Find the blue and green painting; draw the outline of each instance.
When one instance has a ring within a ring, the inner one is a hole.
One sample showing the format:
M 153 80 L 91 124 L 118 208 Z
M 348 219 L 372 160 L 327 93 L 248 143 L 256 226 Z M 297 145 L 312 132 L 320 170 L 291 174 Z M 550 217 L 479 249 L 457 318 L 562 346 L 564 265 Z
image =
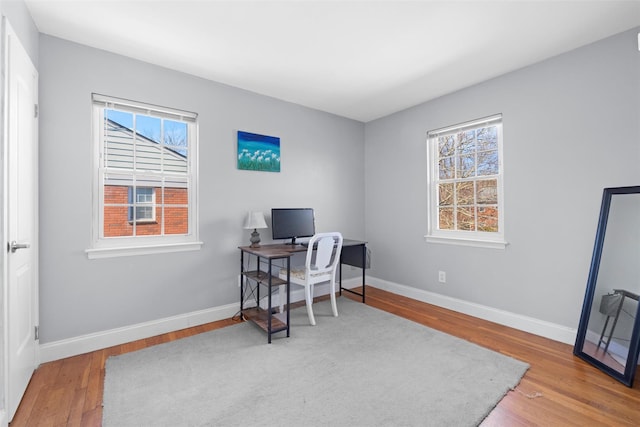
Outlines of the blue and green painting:
M 245 170 L 276 172 L 280 172 L 280 138 L 250 133 L 249 132 L 237 131 L 238 144 L 237 148 L 238 154 L 238 169 Z

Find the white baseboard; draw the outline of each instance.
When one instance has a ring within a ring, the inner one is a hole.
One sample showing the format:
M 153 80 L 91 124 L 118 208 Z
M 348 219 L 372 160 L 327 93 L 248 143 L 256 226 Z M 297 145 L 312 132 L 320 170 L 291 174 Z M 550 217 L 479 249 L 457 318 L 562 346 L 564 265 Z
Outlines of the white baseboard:
M 40 362 L 44 363 L 113 346 L 219 320 L 230 318 L 238 312 L 240 304 L 231 304 L 218 307 L 110 330 L 44 344 L 40 344 Z M 368 285 L 404 296 L 517 329 L 568 344 L 574 344 L 577 331 L 572 328 L 498 309 L 387 281 L 368 276 L 367 281 Z M 291 302 L 304 301 L 304 289 L 293 286 L 291 293 Z M 361 286 L 360 278 L 356 278 L 343 281 L 344 288 Z M 320 296 L 328 293 L 328 285 L 318 285 L 313 295 Z M 272 303 L 275 308 L 278 304 L 278 300 L 274 299 Z
M 502 310 L 454 298 L 431 292 L 367 276 L 367 284 L 374 287 L 424 302 L 455 311 L 503 325 L 561 342 L 568 344 L 575 344 L 577 330 L 572 328 Z
M 235 315 L 239 309 L 239 303 L 227 305 L 193 312 L 119 328 L 43 344 L 40 345 L 40 363 L 52 361 L 118 345 L 170 332 L 229 318 Z
M 44 363 L 138 340 L 219 320 L 231 318 L 239 311 L 239 303 L 212 308 L 128 326 L 71 338 L 39 345 L 40 363 Z M 292 286 L 291 295 L 291 302 L 304 301 L 304 291 L 302 287 Z M 315 287 L 314 296 L 326 295 L 329 291 L 328 284 L 322 284 Z M 358 286 L 358 279 L 343 281 L 344 287 Z M 275 294 L 272 303 L 274 307 L 278 306 L 277 294 Z

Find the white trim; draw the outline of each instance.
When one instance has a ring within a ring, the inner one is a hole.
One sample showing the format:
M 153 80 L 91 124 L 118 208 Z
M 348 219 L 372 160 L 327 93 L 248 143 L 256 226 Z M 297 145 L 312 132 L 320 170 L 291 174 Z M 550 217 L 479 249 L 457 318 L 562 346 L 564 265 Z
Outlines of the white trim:
M 39 348 L 40 362 L 44 363 L 98 350 L 187 328 L 233 317 L 239 310 L 239 303 L 225 305 L 170 317 L 109 330 L 61 340 L 49 343 L 40 344 Z M 304 288 L 291 291 L 291 302 L 304 301 Z M 329 290 L 328 283 L 316 286 L 315 296 L 326 295 Z M 343 285 L 351 285 L 356 286 L 360 285 L 359 278 L 343 280 Z M 277 293 L 272 301 L 272 306 L 278 307 Z
M 451 237 L 433 236 L 425 235 L 424 237 L 426 242 L 429 243 L 444 244 L 466 246 L 478 247 L 496 249 L 505 249 L 509 242 L 503 241 L 490 241 L 488 240 L 484 241 L 469 239 L 455 238 Z
M 40 362 L 44 363 L 93 351 L 186 328 L 229 318 L 238 312 L 239 304 L 235 303 L 157 320 L 53 342 L 40 345 Z M 387 281 L 368 276 L 367 285 L 475 317 L 479 318 L 568 344 L 574 344 L 577 333 L 576 329 L 498 309 Z M 304 300 L 304 292 L 301 288 L 291 290 L 291 301 L 295 302 Z M 360 277 L 342 281 L 344 288 L 360 286 Z M 328 293 L 328 285 L 324 284 L 316 287 L 315 297 Z M 278 305 L 275 299 L 272 303 L 274 307 Z
M 6 105 L 8 85 L 8 74 L 6 70 L 8 62 L 7 35 L 8 20 L 3 14 L 0 18 L 0 72 L 2 89 L 0 91 L 0 110 L 2 114 L 0 118 L 2 122 L 0 138 L 1 143 L 0 156 L 0 191 L 2 195 L 0 199 L 1 228 L 0 233 L 2 244 L 8 239 L 4 238 L 8 234 L 7 211 L 8 206 L 7 199 L 7 177 L 8 163 L 7 159 L 8 145 L 7 131 L 8 119 L 8 114 Z M 8 380 L 9 376 L 8 367 L 9 354 L 8 307 L 7 301 L 8 293 L 7 256 L 7 251 L 3 249 L 0 258 L 0 337 L 2 341 L 0 348 L 0 390 L 0 427 L 5 427 L 9 424 L 7 410 L 8 404 Z
M 40 358 L 42 363 L 56 360 L 110 347 L 175 331 L 216 321 L 230 318 L 238 312 L 240 304 L 235 303 L 192 312 L 156 320 L 71 338 L 40 345 Z
M 179 252 L 200 250 L 204 242 L 197 242 L 167 244 L 151 245 L 145 246 L 125 247 L 95 248 L 85 249 L 88 259 L 96 259 L 118 257 L 124 256 L 143 255 L 163 253 Z
M 574 344 L 577 333 L 576 329 L 530 317 L 462 300 L 439 294 L 367 276 L 368 285 L 404 296 L 441 307 L 527 332 L 567 344 Z
M 43 363 L 106 348 L 117 345 L 215 321 L 230 318 L 238 312 L 239 304 L 235 303 L 157 320 L 67 339 L 40 345 L 40 361 Z M 577 333 L 576 329 L 486 306 L 383 280 L 368 276 L 367 285 L 469 315 L 568 344 L 574 344 Z M 303 288 L 291 292 L 291 302 L 304 300 Z M 356 278 L 343 281 L 343 287 L 360 286 L 360 278 Z M 328 285 L 317 286 L 315 297 L 328 293 Z M 273 307 L 278 305 L 273 301 Z

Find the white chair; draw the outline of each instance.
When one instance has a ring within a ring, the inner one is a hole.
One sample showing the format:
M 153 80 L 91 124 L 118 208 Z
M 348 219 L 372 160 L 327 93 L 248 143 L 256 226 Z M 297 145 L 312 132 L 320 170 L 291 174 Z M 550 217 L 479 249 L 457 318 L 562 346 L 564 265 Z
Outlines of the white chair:
M 338 232 L 316 233 L 309 241 L 306 256 L 305 266 L 301 268 L 292 268 L 290 274 L 290 283 L 305 287 L 305 298 L 308 317 L 311 325 L 316 325 L 312 307 L 313 301 L 313 289 L 315 284 L 330 281 L 330 294 L 333 316 L 338 317 L 335 290 L 336 273 L 340 259 L 343 241 L 342 234 Z M 287 269 L 282 269 L 279 274 L 282 279 L 286 280 Z M 284 286 L 280 286 L 280 295 L 282 296 Z M 281 297 L 280 307 L 282 307 L 283 302 Z

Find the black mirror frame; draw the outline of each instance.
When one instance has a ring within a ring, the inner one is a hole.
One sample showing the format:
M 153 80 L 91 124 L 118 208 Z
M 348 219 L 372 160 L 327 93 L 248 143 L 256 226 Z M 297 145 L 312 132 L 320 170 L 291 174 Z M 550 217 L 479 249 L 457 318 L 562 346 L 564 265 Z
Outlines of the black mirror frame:
M 604 189 L 592 259 L 580 321 L 573 353 L 578 357 L 593 365 L 627 386 L 632 387 L 637 367 L 640 342 L 640 303 L 636 314 L 624 374 L 617 371 L 611 367 L 596 359 L 583 351 L 597 280 L 604 243 L 612 196 L 620 194 L 640 194 L 640 186 L 630 186 L 628 187 L 613 187 Z

